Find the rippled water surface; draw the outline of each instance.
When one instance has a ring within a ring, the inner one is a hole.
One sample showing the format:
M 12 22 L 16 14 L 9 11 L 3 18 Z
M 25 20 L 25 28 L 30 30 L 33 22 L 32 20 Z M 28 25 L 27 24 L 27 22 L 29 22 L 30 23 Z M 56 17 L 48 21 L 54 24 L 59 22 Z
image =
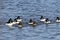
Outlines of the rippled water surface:
M 60 17 L 60 0 L 1 0 L 0 3 L 0 40 L 60 40 L 60 24 L 55 23 L 55 17 L 58 16 Z M 24 26 L 22 28 L 18 28 L 18 26 L 12 26 L 12 28 L 9 27 L 5 25 L 4 26 L 5 22 L 7 22 L 9 18 L 12 18 L 13 19 L 17 17 L 18 16 L 22 16 L 20 17 L 24 20 L 23 21 Z M 39 19 L 42 14 L 45 18 L 49 18 L 52 22 L 52 24 L 50 24 L 47 26 L 44 24 L 40 22 L 39 21 Z M 31 18 L 36 21 L 38 22 L 38 25 L 35 27 L 33 27 L 27 24 L 26 22 L 29 22 L 27 21 Z

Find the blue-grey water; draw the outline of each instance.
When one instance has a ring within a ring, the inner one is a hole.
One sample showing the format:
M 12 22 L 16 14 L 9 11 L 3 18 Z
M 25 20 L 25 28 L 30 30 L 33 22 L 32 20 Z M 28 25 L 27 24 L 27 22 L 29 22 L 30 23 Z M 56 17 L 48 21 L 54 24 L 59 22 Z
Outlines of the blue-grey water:
M 0 0 L 0 40 L 60 40 L 60 24 L 55 23 L 55 17 L 58 16 L 60 17 L 60 0 Z M 18 28 L 18 26 L 12 26 L 12 28 L 7 27 L 9 26 L 4 25 L 5 23 L 6 22 L 7 22 L 9 18 L 12 18 L 13 19 L 17 17 L 18 16 L 22 16 L 20 17 L 24 20 L 23 21 L 24 26 L 22 28 Z M 50 24 L 47 26 L 44 24 L 40 22 L 39 21 L 39 19 L 42 14 L 45 18 L 49 18 L 52 22 L 52 24 Z M 38 25 L 35 27 L 33 27 L 27 24 L 26 22 L 29 22 L 27 21 L 31 18 L 36 21 L 38 22 Z

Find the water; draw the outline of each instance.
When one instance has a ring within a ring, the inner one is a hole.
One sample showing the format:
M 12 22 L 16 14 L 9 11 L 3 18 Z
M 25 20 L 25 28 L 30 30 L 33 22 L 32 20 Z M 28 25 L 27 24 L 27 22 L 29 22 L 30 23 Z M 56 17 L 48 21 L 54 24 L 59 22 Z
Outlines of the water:
M 55 17 L 58 16 L 60 17 L 59 13 L 60 15 L 60 0 L 1 0 L 0 3 L 0 10 L 1 8 L 0 15 L 0 40 L 60 40 L 60 24 L 57 24 L 53 21 L 55 21 Z M 9 18 L 12 18 L 13 19 L 17 17 L 17 16 L 21 16 L 23 20 L 24 25 L 23 28 L 19 28 L 16 26 L 11 27 L 13 28 L 9 28 L 9 27 L 5 25 L 4 26 L 5 22 L 7 22 Z M 52 24 L 50 24 L 47 26 L 44 24 L 39 22 L 39 19 L 42 14 L 45 18 L 49 18 L 52 22 Z M 39 23 L 36 27 L 33 27 L 27 24 L 26 22 L 29 22 L 27 21 L 31 18 Z

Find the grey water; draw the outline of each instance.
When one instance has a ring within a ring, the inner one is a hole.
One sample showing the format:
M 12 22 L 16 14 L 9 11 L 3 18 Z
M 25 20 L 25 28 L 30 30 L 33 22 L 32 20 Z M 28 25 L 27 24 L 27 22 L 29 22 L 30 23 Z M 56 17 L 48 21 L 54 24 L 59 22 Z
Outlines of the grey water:
M 60 18 L 60 0 L 0 0 L 0 40 L 60 40 L 60 24 L 55 23 L 55 17 L 59 16 Z M 7 27 L 9 26 L 4 25 L 5 23 L 6 22 L 7 22 L 9 18 L 12 18 L 13 19 L 17 17 L 18 16 L 22 16 L 20 17 L 24 20 L 23 21 L 24 26 L 22 28 L 18 28 L 18 26 L 12 26 L 12 28 Z M 39 19 L 42 14 L 45 18 L 49 18 L 52 22 L 52 24 L 50 24 L 47 26 L 39 21 Z M 36 27 L 33 27 L 27 24 L 26 22 L 29 22 L 27 21 L 31 18 L 39 23 Z

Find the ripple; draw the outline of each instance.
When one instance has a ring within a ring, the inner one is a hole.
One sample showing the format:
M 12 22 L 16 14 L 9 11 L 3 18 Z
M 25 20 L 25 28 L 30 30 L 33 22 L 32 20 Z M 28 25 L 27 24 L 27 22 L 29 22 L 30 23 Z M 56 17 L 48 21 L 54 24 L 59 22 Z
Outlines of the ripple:
M 55 37 L 51 36 L 53 37 L 48 38 L 51 39 L 55 39 Z
M 17 0 L 3 0 L 3 6 L 2 5 L 0 9 L 2 10 L 2 13 L 0 14 L 0 19 L 1 21 L 0 21 L 0 32 L 2 35 L 0 35 L 0 40 L 7 40 L 8 39 L 8 40 L 26 40 L 26 39 L 28 40 L 29 38 L 30 40 L 36 40 L 37 39 L 37 40 L 40 40 L 41 39 L 41 40 L 45 40 L 46 39 L 46 40 L 55 40 L 58 39 L 58 37 L 60 37 L 60 31 L 59 31 L 60 29 L 59 28 L 60 28 L 60 25 L 57 25 L 55 24 L 55 21 L 54 21 L 56 16 L 59 16 L 60 12 L 59 9 L 60 9 L 59 3 L 60 4 L 60 1 L 59 0 L 57 1 L 56 0 L 19 0 L 17 1 Z M 11 30 L 8 28 L 9 27 L 4 25 L 4 23 L 10 18 L 13 18 L 14 20 L 15 16 L 18 16 L 18 15 L 21 16 L 23 20 L 24 27 L 20 29 L 18 29 L 18 27 L 17 26 L 14 26 L 11 29 L 13 30 Z M 52 24 L 49 24 L 47 29 L 48 32 L 46 32 L 46 27 L 45 24 L 44 24 L 39 21 L 41 15 L 43 15 L 45 18 L 49 18 L 52 21 Z M 34 28 L 32 26 L 29 25 L 29 26 L 27 22 L 29 21 L 30 18 L 32 18 L 34 20 L 38 22 L 38 25 Z M 58 37 L 55 36 L 58 36 Z M 56 5 L 58 5 L 56 6 Z M 55 39 L 55 38 L 57 38 Z M 3 10 L 2 10 L 3 9 Z M 53 21 L 52 20 L 53 20 Z M 3 24 L 3 25 L 2 25 Z

